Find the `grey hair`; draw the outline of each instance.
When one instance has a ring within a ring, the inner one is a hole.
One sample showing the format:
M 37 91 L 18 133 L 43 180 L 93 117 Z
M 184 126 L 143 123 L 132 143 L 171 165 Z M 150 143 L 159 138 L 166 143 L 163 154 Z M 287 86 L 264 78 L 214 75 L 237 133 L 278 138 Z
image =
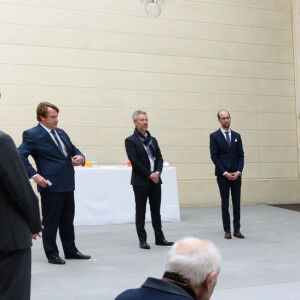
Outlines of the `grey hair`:
M 134 112 L 132 116 L 133 121 L 134 120 L 137 120 L 139 114 L 143 114 L 147 115 L 147 113 L 146 112 L 141 110 L 138 110 Z
M 206 280 L 207 276 L 214 271 L 220 272 L 221 262 L 221 256 L 218 250 L 215 245 L 208 241 L 203 241 L 197 238 L 187 237 L 176 242 L 169 252 L 167 260 L 165 267 L 165 271 L 170 272 L 176 273 L 189 280 L 193 286 L 197 286 Z

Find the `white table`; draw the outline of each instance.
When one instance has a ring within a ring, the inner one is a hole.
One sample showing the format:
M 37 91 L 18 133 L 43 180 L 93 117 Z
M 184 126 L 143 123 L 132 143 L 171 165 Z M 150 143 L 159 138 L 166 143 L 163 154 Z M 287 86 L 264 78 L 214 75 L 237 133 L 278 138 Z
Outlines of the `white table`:
M 75 180 L 76 184 L 75 197 L 75 216 L 74 225 L 94 225 L 117 224 L 131 223 L 135 222 L 135 208 L 134 193 L 130 184 L 131 174 L 131 167 L 106 166 L 102 166 L 91 168 L 86 168 L 75 167 Z M 164 167 L 162 174 L 162 192 L 161 213 L 162 221 L 180 221 L 180 216 L 177 183 L 176 168 L 172 167 Z M 147 204 L 146 222 L 150 222 L 150 215 L 149 204 Z

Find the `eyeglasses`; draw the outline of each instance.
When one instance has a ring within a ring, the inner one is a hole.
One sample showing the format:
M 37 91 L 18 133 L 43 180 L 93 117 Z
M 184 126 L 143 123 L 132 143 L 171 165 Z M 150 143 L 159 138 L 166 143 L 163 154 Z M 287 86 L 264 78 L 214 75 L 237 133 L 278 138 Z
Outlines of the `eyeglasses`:
M 225 121 L 225 120 L 229 120 L 231 118 L 229 117 L 222 117 L 224 118 L 220 118 L 220 120 Z

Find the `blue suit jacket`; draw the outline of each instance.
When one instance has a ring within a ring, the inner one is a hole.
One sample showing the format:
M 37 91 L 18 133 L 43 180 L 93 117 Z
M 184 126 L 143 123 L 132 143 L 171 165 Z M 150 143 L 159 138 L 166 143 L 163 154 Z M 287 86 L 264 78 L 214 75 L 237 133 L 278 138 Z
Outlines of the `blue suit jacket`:
M 210 134 L 210 150 L 211 158 L 215 166 L 215 176 L 222 176 L 225 171 L 230 172 L 234 172 L 239 171 L 241 174 L 243 169 L 244 163 L 244 154 L 242 142 L 240 134 L 236 132 L 231 130 L 231 143 L 230 148 L 223 134 L 220 129 Z
M 39 192 L 69 192 L 75 189 L 74 168 L 71 162 L 71 157 L 75 155 L 80 155 L 84 157 L 82 153 L 74 146 L 66 133 L 61 129 L 57 128 L 56 131 L 66 147 L 68 154 L 66 158 L 61 152 L 47 131 L 39 124 L 37 126 L 23 132 L 23 141 L 18 150 L 27 171 L 29 178 L 38 173 L 46 179 L 51 181 L 52 185 L 45 188 L 38 186 Z M 28 159 L 28 155 L 31 155 L 36 163 L 37 171 L 33 168 Z
M 125 291 L 115 298 L 115 300 L 173 300 L 193 300 L 194 298 L 183 289 L 180 287 L 170 282 L 150 277 L 149 277 L 144 284 L 140 288 L 127 290 Z

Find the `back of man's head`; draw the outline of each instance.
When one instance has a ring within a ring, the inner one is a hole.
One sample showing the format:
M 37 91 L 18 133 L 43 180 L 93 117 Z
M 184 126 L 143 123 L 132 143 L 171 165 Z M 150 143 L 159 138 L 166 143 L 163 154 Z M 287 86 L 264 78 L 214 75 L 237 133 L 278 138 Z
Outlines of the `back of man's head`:
M 180 240 L 176 242 L 169 252 L 166 264 L 165 271 L 178 274 L 183 277 L 189 280 L 193 287 L 200 287 L 208 278 L 212 274 L 218 275 L 221 265 L 221 256 L 218 250 L 215 245 L 208 241 L 204 241 L 196 238 L 191 237 L 187 237 Z

